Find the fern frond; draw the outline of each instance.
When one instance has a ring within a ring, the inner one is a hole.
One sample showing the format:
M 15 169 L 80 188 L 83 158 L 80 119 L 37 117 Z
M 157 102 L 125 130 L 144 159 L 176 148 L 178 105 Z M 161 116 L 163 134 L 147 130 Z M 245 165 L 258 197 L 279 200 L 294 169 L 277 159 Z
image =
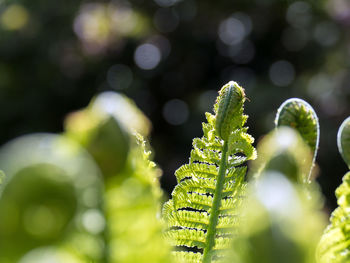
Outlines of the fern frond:
M 175 172 L 178 183 L 174 189 L 170 200 L 163 206 L 163 215 L 168 227 L 166 235 L 171 244 L 175 247 L 174 256 L 180 262 L 211 262 L 222 257 L 224 250 L 229 248 L 231 240 L 230 236 L 238 222 L 236 211 L 240 204 L 245 186 L 244 179 L 246 171 L 244 164 L 247 160 L 256 159 L 256 152 L 252 144 L 254 140 L 247 132 L 247 128 L 243 126 L 248 118 L 243 113 L 243 106 L 245 99 L 244 91 L 236 82 L 228 82 L 220 91 L 214 107 L 214 114 L 206 113 L 207 123 L 203 123 L 203 138 L 194 138 L 189 163 L 182 166 Z
M 350 171 L 344 175 L 342 184 L 336 189 L 336 195 L 339 205 L 331 215 L 330 224 L 325 231 L 320 241 L 318 248 L 317 255 L 321 263 L 344 263 L 350 261 L 350 229 L 349 225 L 350 221 Z M 350 117 L 348 117 L 342 124 L 339 129 L 337 138 L 339 150 L 344 160 L 350 168 Z
M 339 207 L 332 213 L 331 218 L 331 222 L 325 231 L 320 241 L 318 248 L 317 254 L 320 262 L 328 263 L 344 263 L 350 261 L 350 227 L 349 229 L 350 216 L 349 212 L 350 206 L 349 202 L 350 196 L 350 171 L 343 178 L 343 183 L 337 188 L 336 193 L 337 198 Z
M 298 98 L 292 98 L 285 101 L 279 108 L 276 115 L 275 122 L 276 127 L 283 126 L 288 126 L 297 130 L 305 142 L 310 148 L 313 154 L 313 160 L 309 169 L 309 174 L 308 176 L 310 180 L 313 167 L 316 159 L 317 151 L 319 143 L 319 133 L 320 135 L 319 122 L 316 113 L 310 104 L 303 100 Z

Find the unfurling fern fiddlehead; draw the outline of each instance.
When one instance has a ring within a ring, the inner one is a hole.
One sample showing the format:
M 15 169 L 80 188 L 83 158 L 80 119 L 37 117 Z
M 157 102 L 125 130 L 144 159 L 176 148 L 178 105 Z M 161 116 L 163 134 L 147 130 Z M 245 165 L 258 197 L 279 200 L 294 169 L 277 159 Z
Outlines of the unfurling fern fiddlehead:
M 279 108 L 276 115 L 275 123 L 276 127 L 283 126 L 288 126 L 293 128 L 298 131 L 300 135 L 304 141 L 309 147 L 313 154 L 313 159 L 310 167 L 309 168 L 309 174 L 304 176 L 307 181 L 311 179 L 312 170 L 315 162 L 319 143 L 319 133 L 320 135 L 319 122 L 316 113 L 310 104 L 303 100 L 298 98 L 292 98 L 285 101 Z
M 320 263 L 345 263 L 350 261 L 350 226 L 349 228 L 350 220 L 350 171 L 343 176 L 343 182 L 336 190 L 336 194 L 339 207 L 331 214 L 331 224 L 326 229 L 320 241 L 317 254 Z M 338 132 L 338 148 L 344 160 L 350 169 L 350 117 L 348 117 L 342 124 Z
M 241 190 L 245 187 L 244 179 L 247 167 L 242 165 L 248 160 L 256 158 L 256 151 L 252 145 L 253 139 L 247 132 L 248 127 L 243 127 L 248 117 L 243 114 L 243 106 L 245 99 L 244 89 L 236 83 L 231 81 L 221 89 L 214 107 L 215 116 L 206 112 L 207 123 L 203 123 L 203 137 L 194 139 L 189 164 L 182 165 L 175 173 L 178 183 L 172 194 L 172 198 L 164 205 L 163 215 L 168 225 L 166 236 L 175 247 L 174 256 L 182 262 L 201 262 L 206 263 L 211 262 L 213 257 L 220 258 L 224 250 L 230 246 L 232 229 L 238 223 L 235 214 L 235 210 L 240 203 Z

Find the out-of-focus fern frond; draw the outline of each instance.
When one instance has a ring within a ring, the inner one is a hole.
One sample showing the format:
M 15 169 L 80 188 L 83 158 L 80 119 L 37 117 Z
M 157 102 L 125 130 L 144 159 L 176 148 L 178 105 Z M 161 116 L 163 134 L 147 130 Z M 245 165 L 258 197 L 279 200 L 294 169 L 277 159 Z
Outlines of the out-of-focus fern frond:
M 293 129 L 286 127 L 281 127 L 273 132 L 265 136 L 262 140 L 259 147 L 259 158 L 253 163 L 251 171 L 252 177 L 259 177 L 262 172 L 268 170 L 277 171 L 287 176 L 290 180 L 302 183 L 309 183 L 310 181 L 308 177 L 309 171 L 312 161 L 312 155 L 310 150 L 298 133 L 296 133 Z
M 162 195 L 158 180 L 161 172 L 150 159 L 151 152 L 147 149 L 146 143 L 142 136 L 134 131 L 139 131 L 147 135 L 150 127 L 148 119 L 142 113 L 130 100 L 116 93 L 108 92 L 97 96 L 88 107 L 68 117 L 66 124 L 67 136 L 79 141 L 93 156 L 103 173 L 105 182 L 105 212 L 108 232 L 106 236 L 109 262 L 133 263 L 138 262 L 164 263 L 169 262 L 169 247 L 163 237 L 163 225 L 160 219 L 160 206 Z
M 108 179 L 106 183 L 106 213 L 109 230 L 110 254 L 111 262 L 120 262 L 124 263 L 145 262 L 163 263 L 170 262 L 169 256 L 170 248 L 165 241 L 162 234 L 164 229 L 160 219 L 160 199 L 162 196 L 158 180 L 161 171 L 149 159 L 150 152 L 146 150 L 144 141 L 142 137 L 138 135 L 131 148 L 126 164 L 125 169 L 115 176 Z
M 89 152 L 94 158 L 103 173 L 104 177 L 113 176 L 122 170 L 125 164 L 127 158 L 130 145 L 129 130 L 124 127 L 118 119 L 107 111 L 103 112 L 99 107 L 97 111 L 92 109 L 96 108 L 90 105 L 87 108 L 73 113 L 68 116 L 65 123 L 66 136 L 78 142 L 89 151 Z M 113 106 L 110 100 L 109 107 Z
M 256 180 L 251 181 L 248 193 L 248 198 L 243 204 L 242 214 L 244 222 L 238 230 L 239 235 L 235 240 L 233 249 L 234 254 L 230 262 L 245 263 L 281 263 L 314 263 L 316 247 L 325 225 L 325 217 L 322 212 L 323 201 L 319 190 L 316 184 L 307 180 L 309 165 L 312 160 L 311 152 L 298 133 L 293 129 L 286 127 L 280 127 L 264 137 L 258 145 L 259 156 L 251 171 L 258 173 L 250 176 Z
M 166 236 L 174 248 L 174 256 L 180 262 L 211 262 L 219 259 L 224 255 L 224 251 L 230 247 L 233 233 L 238 221 L 237 209 L 241 203 L 242 191 L 245 186 L 244 179 L 246 171 L 245 161 L 256 158 L 256 153 L 252 144 L 254 139 L 247 133 L 247 129 L 244 125 L 248 117 L 243 114 L 243 105 L 245 98 L 243 89 L 236 82 L 230 82 L 221 89 L 214 108 L 215 115 L 206 112 L 207 123 L 203 123 L 203 138 L 194 138 L 189 164 L 182 165 L 175 173 L 178 183 L 172 194 L 172 198 L 163 206 L 163 216 L 168 226 Z
M 103 203 L 102 199 L 103 183 L 99 170 L 90 156 L 76 143 L 67 139 L 62 136 L 45 134 L 37 134 L 19 138 L 5 145 L 0 152 L 0 165 L 6 174 L 0 189 L 0 262 L 6 263 L 15 262 L 29 262 L 33 255 L 37 255 L 36 262 L 41 262 L 45 259 L 49 261 L 70 258 L 70 262 L 104 261 L 104 254 L 103 235 L 105 228 L 105 222 L 102 209 Z M 41 253 L 35 253 L 40 248 Z
M 304 186 L 291 181 L 280 172 L 266 170 L 255 182 L 251 184 L 247 192 L 248 199 L 244 201 L 242 214 L 244 222 L 238 231 L 238 236 L 235 240 L 233 248 L 234 254 L 229 262 L 242 263 L 315 263 L 315 250 L 325 224 L 326 218 L 320 209 L 322 202 L 317 198 L 321 197 L 317 191 L 306 191 Z

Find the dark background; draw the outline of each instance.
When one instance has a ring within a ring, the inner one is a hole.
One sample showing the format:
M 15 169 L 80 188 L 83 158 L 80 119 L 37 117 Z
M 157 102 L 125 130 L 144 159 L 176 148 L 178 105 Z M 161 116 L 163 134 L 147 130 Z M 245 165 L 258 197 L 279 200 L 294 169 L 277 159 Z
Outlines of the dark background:
M 202 136 L 201 123 L 204 119 L 204 111 L 210 111 L 218 89 L 229 80 L 235 80 L 243 86 L 250 101 L 246 103 L 249 131 L 257 140 L 273 128 L 273 121 L 276 110 L 285 99 L 292 97 L 304 98 L 313 106 L 319 116 L 321 128 L 320 150 L 317 159 L 320 170 L 318 179 L 327 199 L 327 205 L 331 210 L 336 206 L 334 193 L 347 169 L 338 152 L 336 145 L 336 132 L 341 123 L 350 113 L 349 61 L 350 55 L 349 29 L 350 21 L 350 5 L 346 0 L 312 1 L 254 0 L 219 1 L 199 0 L 62 1 L 32 0 L 0 0 L 0 144 L 20 135 L 35 132 L 62 132 L 64 117 L 70 112 L 86 106 L 91 98 L 100 91 L 111 90 L 121 92 L 133 99 L 154 124 L 150 140 L 155 152 L 155 159 L 164 171 L 161 184 L 169 193 L 176 182 L 173 174 L 176 168 L 188 161 L 192 138 Z

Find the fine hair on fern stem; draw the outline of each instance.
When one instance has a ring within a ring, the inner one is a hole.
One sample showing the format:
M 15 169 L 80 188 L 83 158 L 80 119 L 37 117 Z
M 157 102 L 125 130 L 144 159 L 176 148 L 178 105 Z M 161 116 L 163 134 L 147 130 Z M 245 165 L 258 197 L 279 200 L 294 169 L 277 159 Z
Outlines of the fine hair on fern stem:
M 292 98 L 285 101 L 279 108 L 276 115 L 275 122 L 276 127 L 283 126 L 288 126 L 293 128 L 298 131 L 301 136 L 305 142 L 310 148 L 313 154 L 313 159 L 308 174 L 304 174 L 308 181 L 311 179 L 312 171 L 316 158 L 319 142 L 319 137 L 320 131 L 318 118 L 314 110 L 310 104 L 303 100 L 298 98 Z
M 248 117 L 243 114 L 243 106 L 245 99 L 244 89 L 232 81 L 222 87 L 214 107 L 215 116 L 206 112 L 207 123 L 203 123 L 203 137 L 194 139 L 189 164 L 182 165 L 175 173 L 178 183 L 172 194 L 172 198 L 164 205 L 163 214 L 168 226 L 166 235 L 175 248 L 174 255 L 182 262 L 200 262 L 207 263 L 211 262 L 213 257 L 222 258 L 224 249 L 229 249 L 231 240 L 230 234 L 237 224 L 237 209 L 241 202 L 242 190 L 245 186 L 244 179 L 247 167 L 242 165 L 248 160 L 256 158 L 256 152 L 252 144 L 254 139 L 246 133 L 247 129 L 244 125 Z

